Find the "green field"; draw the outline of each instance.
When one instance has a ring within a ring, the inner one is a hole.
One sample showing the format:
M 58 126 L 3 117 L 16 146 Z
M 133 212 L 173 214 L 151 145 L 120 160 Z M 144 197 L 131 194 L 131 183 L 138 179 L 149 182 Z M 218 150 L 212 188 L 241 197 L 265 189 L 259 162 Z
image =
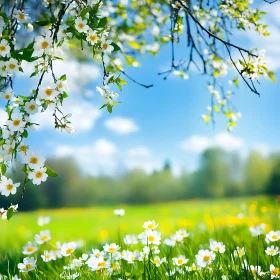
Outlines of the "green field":
M 245 257 L 249 265 L 261 265 L 261 270 L 268 273 L 270 264 L 280 267 L 279 255 L 272 257 L 265 254 L 265 247 L 279 244 L 279 240 L 273 244 L 266 244 L 264 233 L 258 237 L 252 237 L 248 227 L 265 223 L 265 233 L 280 229 L 279 206 L 274 198 L 262 197 L 244 198 L 221 200 L 198 200 L 149 205 L 134 206 L 120 205 L 116 207 L 100 207 L 72 209 L 42 210 L 34 212 L 17 214 L 9 221 L 1 221 L 0 229 L 1 235 L 0 247 L 1 257 L 0 269 L 1 273 L 7 275 L 8 266 L 11 275 L 18 274 L 17 264 L 23 260 L 22 247 L 29 241 L 34 241 L 34 235 L 42 230 L 47 229 L 51 230 L 52 240 L 45 244 L 41 245 L 35 255 L 37 259 L 37 269 L 27 273 L 21 273 L 21 279 L 60 279 L 59 275 L 63 270 L 62 266 L 73 260 L 73 256 L 46 263 L 42 261 L 41 256 L 45 250 L 51 250 L 55 247 L 56 241 L 66 242 L 75 241 L 81 241 L 82 247 L 73 252 L 77 258 L 94 248 L 102 249 L 102 244 L 114 242 L 121 246 L 120 252 L 125 249 L 142 251 L 144 245 L 127 245 L 123 243 L 123 237 L 127 234 L 139 234 L 144 231 L 143 222 L 154 219 L 160 225 L 156 230 L 162 233 L 160 257 L 167 257 L 167 262 L 157 268 L 150 260 L 144 261 L 138 261 L 133 264 L 128 264 L 123 260 L 116 260 L 120 268 L 110 275 L 103 269 L 97 272 L 91 272 L 83 266 L 75 269 L 80 275 L 79 279 L 197 279 L 219 279 L 226 275 L 231 279 L 254 279 L 254 273 L 249 269 L 242 272 L 240 260 Z M 165 273 L 176 268 L 172 263 L 172 257 L 183 255 L 190 260 L 185 266 L 191 266 L 199 249 L 209 249 L 209 239 L 223 242 L 227 246 L 224 254 L 217 253 L 215 260 L 212 264 L 194 273 L 184 271 L 183 276 L 177 271 L 173 276 L 166 276 Z M 172 248 L 162 244 L 164 239 L 170 236 L 180 229 L 186 229 L 191 235 L 181 243 Z M 236 260 L 232 260 L 232 253 L 237 246 L 246 248 L 245 256 Z M 37 216 L 50 216 L 51 223 L 43 227 L 37 225 Z M 124 208 L 126 212 L 125 216 L 121 217 L 114 216 L 112 211 L 116 208 Z M 271 279 L 270 273 L 258 277 L 262 279 Z M 212 269 L 215 274 L 209 273 Z M 149 258 L 155 257 L 149 254 Z M 230 264 L 231 268 L 226 269 Z

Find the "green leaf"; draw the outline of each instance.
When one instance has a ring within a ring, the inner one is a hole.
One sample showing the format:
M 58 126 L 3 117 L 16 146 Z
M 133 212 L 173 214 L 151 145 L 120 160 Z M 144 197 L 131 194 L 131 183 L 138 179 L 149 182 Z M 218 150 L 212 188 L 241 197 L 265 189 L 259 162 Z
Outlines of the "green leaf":
M 108 105 L 105 104 L 103 105 L 98 109 L 100 110 L 106 107 Z
M 101 19 L 98 24 L 98 28 L 104 28 L 107 24 L 107 18 L 105 17 Z
M 14 210 L 11 206 L 7 211 L 7 220 L 9 220 L 13 217 L 14 211 Z
M 64 81 L 68 78 L 67 77 L 65 73 L 64 75 L 62 75 L 59 79 L 59 80 Z
M 239 84 L 239 80 L 237 76 L 233 81 L 233 83 L 237 88 Z
M 114 51 L 120 51 L 121 49 L 120 48 L 116 43 L 112 42 L 111 44 L 114 48 L 113 52 Z
M 107 106 L 107 111 L 110 113 L 112 113 L 112 106 L 108 105 Z
M 277 80 L 274 72 L 273 71 L 269 71 L 268 74 L 269 79 L 273 82 L 276 82 Z
M 53 172 L 55 171 L 51 169 L 52 168 L 47 167 L 46 174 L 51 177 L 57 177 L 58 176 L 57 173 Z
M 40 26 L 46 26 L 50 24 L 50 21 L 48 20 L 41 20 L 37 21 L 34 23 Z
M 63 99 L 68 98 L 69 95 L 65 92 L 64 91 L 61 95 Z
M 88 13 L 90 8 L 89 7 L 85 7 L 81 12 L 81 14 L 80 15 L 82 19 L 85 19 L 87 13 Z
M 2 162 L 1 169 L 1 174 L 4 175 L 5 175 L 5 174 L 7 170 L 7 166 L 3 163 Z
M 28 134 L 27 130 L 23 130 L 25 131 L 22 133 L 22 135 L 24 138 L 28 138 Z

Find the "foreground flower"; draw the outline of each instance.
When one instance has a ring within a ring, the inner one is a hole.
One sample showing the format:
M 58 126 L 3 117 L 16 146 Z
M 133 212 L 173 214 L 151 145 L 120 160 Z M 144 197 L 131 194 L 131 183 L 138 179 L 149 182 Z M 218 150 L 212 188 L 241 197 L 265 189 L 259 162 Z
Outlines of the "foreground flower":
M 144 223 L 143 227 L 146 229 L 153 230 L 157 228 L 158 226 L 154 220 L 150 221 L 148 221 Z
M 244 247 L 240 248 L 241 247 L 237 247 L 234 251 L 234 256 L 237 257 L 241 257 L 245 255 L 245 251 Z
M 226 249 L 225 250 L 225 246 L 222 242 L 218 242 L 214 240 L 210 240 L 210 249 L 213 251 L 221 253 L 224 253 Z
M 103 257 L 95 258 L 97 257 L 90 257 L 87 261 L 86 263 L 91 270 L 96 271 L 104 268 L 108 268 L 110 264 L 108 263 L 110 262 L 106 261 Z
M 1 39 L 0 46 L 0 54 L 1 56 L 5 56 L 10 53 L 10 47 L 7 40 L 3 39 L 2 41 Z
M 14 195 L 16 193 L 16 189 L 20 186 L 20 183 L 13 183 L 13 181 L 4 176 L 2 176 L 0 184 L 0 193 L 5 196 L 7 197 L 8 196 L 11 194 Z
M 266 254 L 272 256 L 274 256 L 278 254 L 279 252 L 279 247 L 277 246 L 269 246 L 271 247 L 267 247 L 267 249 L 265 251 Z
M 38 249 L 37 245 L 36 244 L 36 243 L 29 242 L 23 247 L 23 251 L 22 253 L 26 255 L 30 255 L 37 251 Z
M 174 265 L 179 266 L 181 266 L 187 263 L 189 259 L 187 259 L 183 256 L 181 255 L 176 258 L 172 258 L 172 260 L 174 264 Z
M 105 252 L 112 253 L 113 253 L 117 252 L 120 248 L 119 246 L 114 243 L 109 244 L 111 245 L 107 244 L 104 246 L 103 247 Z
M 275 267 L 272 263 L 270 266 L 271 279 L 278 278 L 280 277 L 280 269 L 279 267 Z
M 40 185 L 41 183 L 46 181 L 48 176 L 46 173 L 47 170 L 46 167 L 42 167 L 34 169 L 34 171 L 33 171 L 28 174 L 28 178 L 32 180 L 34 185 Z
M 42 256 L 41 254 L 41 257 L 44 262 L 48 262 L 56 259 L 54 253 L 51 251 L 49 251 L 45 250 L 43 254 Z
M 21 273 L 22 272 L 28 272 L 33 270 L 36 269 L 36 260 L 32 257 L 30 258 L 25 258 L 23 259 L 23 263 L 19 263 L 18 266 L 18 267 Z
M 267 235 L 266 233 L 266 237 L 269 241 L 273 242 L 278 241 L 280 238 L 280 231 L 270 231 Z
M 61 252 L 62 256 L 70 256 L 75 250 L 77 246 L 75 242 L 70 242 L 68 243 L 64 243 L 61 247 Z
M 45 230 L 43 231 L 42 231 L 38 234 L 34 235 L 36 236 L 34 237 L 36 242 L 38 243 L 36 244 L 42 244 L 51 240 L 51 234 L 49 230 Z
M 87 26 L 87 21 L 82 19 L 82 17 L 81 19 L 80 17 L 76 19 L 75 22 L 75 28 L 76 28 L 78 32 L 83 33 L 81 32 L 86 32 L 89 28 L 88 24 Z
M 33 152 L 29 151 L 23 157 L 23 158 L 22 162 L 29 165 L 30 168 L 34 169 L 42 167 L 44 164 L 46 159 L 43 157 L 37 155 Z
M 198 266 L 202 267 L 206 267 L 208 265 L 212 263 L 216 256 L 214 253 L 208 250 L 199 250 L 198 254 L 196 255 L 196 259 Z
M 141 240 L 142 244 L 147 245 L 153 244 L 156 245 L 160 245 L 161 235 L 161 233 L 156 231 L 148 230 L 147 230 L 138 236 Z

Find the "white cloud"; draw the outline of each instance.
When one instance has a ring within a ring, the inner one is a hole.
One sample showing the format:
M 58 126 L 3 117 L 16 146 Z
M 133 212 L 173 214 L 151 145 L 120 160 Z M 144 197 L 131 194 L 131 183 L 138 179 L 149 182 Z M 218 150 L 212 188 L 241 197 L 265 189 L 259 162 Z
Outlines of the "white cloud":
M 91 145 L 79 146 L 78 147 L 67 145 L 60 145 L 56 147 L 54 152 L 54 156 L 61 158 L 69 156 L 75 158 L 79 164 L 82 170 L 86 173 L 94 175 L 103 174 L 114 174 L 117 169 L 118 165 L 117 154 L 117 147 L 112 143 L 105 139 L 99 139 Z
M 180 146 L 183 150 L 188 151 L 195 153 L 200 153 L 204 151 L 206 149 L 214 147 L 219 147 L 227 151 L 231 151 L 240 149 L 240 148 L 244 147 L 244 143 L 242 139 L 235 137 L 228 133 L 224 132 L 225 133 L 220 133 L 213 137 L 213 138 L 201 136 L 193 136 L 183 141 Z
M 109 119 L 105 122 L 105 124 L 106 128 L 111 130 L 117 133 L 122 134 L 128 134 L 133 133 L 139 131 L 139 127 L 136 124 L 133 119 L 124 118 L 120 117 L 114 117 Z
M 82 63 L 78 61 L 74 60 L 67 60 L 62 61 L 55 61 L 53 64 L 55 76 L 59 77 L 66 74 L 69 87 L 69 91 L 71 94 L 75 94 L 79 95 L 83 94 L 88 95 L 93 95 L 90 91 L 85 89 L 88 84 L 100 77 L 100 72 L 99 68 L 92 63 Z M 22 67 L 25 71 L 19 75 L 30 77 L 29 76 L 33 71 L 33 67 L 31 63 L 23 63 Z M 44 77 L 43 82 L 46 83 L 53 83 L 53 79 L 51 73 L 47 73 Z
M 8 118 L 7 114 L 4 110 L 0 108 L 0 126 L 3 126 Z
M 71 98 L 65 102 L 62 110 L 64 114 L 72 113 L 72 117 L 70 119 L 74 128 L 78 132 L 83 132 L 91 130 L 94 126 L 97 120 L 101 115 L 101 111 L 93 106 L 88 102 L 81 99 L 75 98 Z M 41 125 L 37 129 L 53 129 L 54 125 L 53 110 L 54 109 L 48 108 L 45 112 L 41 113 L 40 112 L 35 115 L 32 118 L 33 121 Z
M 136 148 L 135 148 L 128 150 L 128 156 L 131 157 L 149 157 L 150 155 L 150 151 L 145 147 L 138 147 Z

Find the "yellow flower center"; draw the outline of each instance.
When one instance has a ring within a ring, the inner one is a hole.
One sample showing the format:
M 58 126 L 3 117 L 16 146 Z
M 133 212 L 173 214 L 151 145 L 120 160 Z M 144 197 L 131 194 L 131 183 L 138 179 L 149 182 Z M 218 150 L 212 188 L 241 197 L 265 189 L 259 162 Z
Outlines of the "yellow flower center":
M 81 29 L 83 29 L 85 25 L 86 24 L 80 23 L 79 22 L 78 27 Z
M 203 259 L 204 262 L 207 262 L 211 260 L 211 258 L 208 254 L 207 256 L 204 256 Z
M 116 248 L 110 247 L 108 248 L 108 252 L 113 253 L 116 251 Z
M 10 98 L 10 95 L 8 94 L 7 94 L 3 97 L 7 100 L 11 99 Z
M 220 249 L 221 248 L 217 246 L 216 248 L 215 246 L 215 251 L 219 251 Z
M 96 254 L 97 258 L 98 257 L 101 255 L 98 251 Z
M 10 154 L 13 152 L 13 148 L 11 146 L 8 151 L 9 155 Z
M 32 268 L 32 264 L 27 264 L 25 265 L 26 269 L 31 269 Z
M 278 235 L 273 235 L 271 238 L 274 240 L 278 240 Z
M 153 230 L 154 228 L 154 224 L 150 223 L 152 224 L 150 224 L 146 227 L 149 227 L 147 228 Z
M 37 157 L 34 157 L 30 158 L 30 163 L 35 164 L 39 163 L 38 162 L 38 158 Z
M 273 249 L 272 249 L 267 252 L 270 254 L 274 254 L 275 250 Z
M 154 264 L 158 264 L 159 262 L 159 260 L 157 259 L 155 259 L 153 260 Z
M 10 191 L 13 189 L 13 185 L 9 184 L 6 186 L 6 188 L 9 192 Z
M 27 146 L 24 145 L 20 147 L 20 151 L 22 152 L 26 152 L 27 150 Z
M 155 241 L 155 237 L 153 236 L 148 236 L 148 241 L 150 242 L 154 242 Z
M 25 15 L 22 13 L 19 14 L 19 19 L 22 20 L 24 20 L 25 19 Z
M 0 51 L 6 51 L 6 46 L 4 45 L 0 45 Z
M 45 92 L 47 96 L 51 96 L 53 91 L 53 90 L 48 88 L 48 89 L 45 90 Z
M 41 236 L 41 240 L 44 241 L 48 240 L 50 238 L 46 235 L 42 235 L 44 236 Z
M 32 103 L 29 107 L 29 108 L 31 111 L 35 110 L 36 106 L 33 104 Z
M 41 44 L 41 48 L 44 49 L 46 49 L 48 47 L 49 43 L 47 41 L 43 41 Z
M 272 275 L 277 276 L 280 274 L 280 269 L 278 268 L 274 268 L 271 272 Z
M 19 120 L 14 120 L 13 123 L 14 126 L 18 126 L 19 125 L 21 121 Z
M 8 65 L 11 70 L 15 69 L 16 67 L 16 65 L 12 63 Z
M 103 49 L 107 50 L 105 49 L 107 49 L 109 45 L 106 43 L 103 44 Z
M 38 170 L 35 174 L 35 177 L 38 179 L 42 177 L 43 176 L 43 172 L 39 171 Z
M 183 264 L 183 259 L 178 259 L 177 262 L 179 265 Z
M 66 250 L 66 254 L 72 254 L 74 250 L 72 249 L 74 248 L 69 248 Z
M 106 262 L 104 261 L 100 261 L 102 262 L 98 262 L 97 266 L 100 267 L 105 267 L 106 266 Z
M 28 247 L 27 250 L 27 252 L 32 252 L 36 249 L 33 247 Z
M 91 41 L 96 41 L 97 37 L 96 35 L 91 35 L 90 38 Z

